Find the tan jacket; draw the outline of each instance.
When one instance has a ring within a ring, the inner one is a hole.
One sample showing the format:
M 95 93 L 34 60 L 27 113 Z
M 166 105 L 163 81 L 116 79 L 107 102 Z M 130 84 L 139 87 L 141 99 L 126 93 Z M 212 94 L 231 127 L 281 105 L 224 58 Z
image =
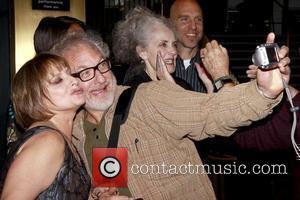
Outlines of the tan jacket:
M 201 166 L 202 162 L 192 140 L 200 140 L 217 135 L 230 136 L 239 126 L 247 126 L 253 121 L 261 119 L 272 112 L 272 108 L 280 102 L 282 95 L 274 100 L 268 99 L 260 95 L 257 90 L 255 81 L 244 84 L 212 94 L 205 94 L 187 91 L 176 85 L 165 81 L 153 81 L 139 86 L 131 105 L 130 111 L 126 123 L 121 126 L 119 141 L 119 147 L 127 147 L 129 156 L 128 163 L 128 178 L 129 188 L 134 197 L 140 197 L 144 199 L 199 199 L 203 200 L 210 199 L 215 199 L 214 191 L 206 173 L 200 173 L 188 174 L 183 167 L 181 173 L 167 173 L 171 166 L 176 166 L 177 170 L 182 166 Z M 81 151 L 81 155 L 85 158 L 83 145 L 85 137 L 83 130 L 83 113 L 78 114 L 74 127 L 74 134 L 79 140 L 75 141 L 78 147 Z M 114 104 L 109 109 L 105 116 L 106 135 L 109 136 L 113 115 L 118 97 L 124 88 L 119 87 Z M 145 166 L 160 166 L 165 165 L 170 167 L 165 171 L 149 171 L 147 175 Z M 141 173 L 137 173 L 137 168 L 131 171 L 133 166 L 140 166 L 143 165 Z

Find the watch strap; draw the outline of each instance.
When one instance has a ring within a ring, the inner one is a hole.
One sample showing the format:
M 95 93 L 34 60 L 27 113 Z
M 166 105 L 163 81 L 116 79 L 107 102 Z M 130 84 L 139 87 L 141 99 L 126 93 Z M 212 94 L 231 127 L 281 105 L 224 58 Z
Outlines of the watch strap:
M 223 76 L 215 80 L 214 83 L 215 90 L 218 91 L 227 83 L 229 82 L 234 83 L 236 82 L 236 78 L 234 77 L 232 77 L 234 76 L 230 74 L 230 75 Z

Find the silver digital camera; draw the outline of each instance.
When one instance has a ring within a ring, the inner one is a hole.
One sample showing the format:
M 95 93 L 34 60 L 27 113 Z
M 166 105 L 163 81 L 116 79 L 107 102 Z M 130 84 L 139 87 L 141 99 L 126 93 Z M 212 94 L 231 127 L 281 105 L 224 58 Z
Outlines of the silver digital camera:
M 267 44 L 262 44 L 256 47 L 255 53 L 254 53 L 252 57 L 252 61 L 254 64 L 262 69 L 270 69 L 276 67 L 276 66 L 279 61 L 279 57 L 278 53 L 279 47 L 277 44 L 278 43 L 265 43 Z

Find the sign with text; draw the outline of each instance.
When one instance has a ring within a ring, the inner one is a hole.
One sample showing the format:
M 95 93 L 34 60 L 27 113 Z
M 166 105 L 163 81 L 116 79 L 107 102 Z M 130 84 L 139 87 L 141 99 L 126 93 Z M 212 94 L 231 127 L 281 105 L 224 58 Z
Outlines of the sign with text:
M 32 9 L 45 10 L 54 10 L 65 11 L 69 11 L 70 9 L 70 0 L 32 0 Z

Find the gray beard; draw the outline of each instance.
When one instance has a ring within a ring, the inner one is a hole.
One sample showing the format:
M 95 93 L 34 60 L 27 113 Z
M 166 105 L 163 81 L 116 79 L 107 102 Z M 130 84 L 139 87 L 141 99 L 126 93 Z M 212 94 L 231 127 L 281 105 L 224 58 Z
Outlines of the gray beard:
M 108 110 L 109 108 L 113 103 L 117 86 L 115 77 L 112 78 L 113 83 L 113 87 L 112 91 L 108 95 L 102 102 L 96 99 L 87 99 L 85 104 L 85 108 L 86 110 L 103 111 L 101 112 Z
M 85 106 L 87 110 L 105 111 L 112 105 L 114 98 L 114 94 L 110 94 L 105 100 L 105 102 L 101 102 L 93 100 L 87 100 L 86 102 L 86 106 Z

